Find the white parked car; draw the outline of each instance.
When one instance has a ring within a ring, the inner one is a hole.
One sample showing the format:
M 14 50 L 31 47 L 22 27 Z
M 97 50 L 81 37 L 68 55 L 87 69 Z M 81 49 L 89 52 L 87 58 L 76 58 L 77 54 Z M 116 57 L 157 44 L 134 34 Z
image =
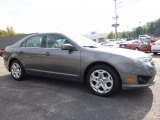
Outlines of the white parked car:
M 156 41 L 157 42 L 152 43 L 151 48 L 151 52 L 155 55 L 158 53 L 160 53 L 160 39 Z
M 120 43 L 122 42 L 120 41 L 110 41 L 110 42 L 102 44 L 104 46 L 113 47 L 118 48 Z
M 139 35 L 139 39 L 150 39 L 151 37 L 152 36 L 146 35 Z

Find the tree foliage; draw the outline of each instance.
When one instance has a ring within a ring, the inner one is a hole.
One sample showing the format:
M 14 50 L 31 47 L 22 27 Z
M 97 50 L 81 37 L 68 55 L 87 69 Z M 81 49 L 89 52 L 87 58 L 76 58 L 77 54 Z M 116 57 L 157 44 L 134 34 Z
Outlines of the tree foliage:
M 160 19 L 157 20 L 152 22 L 149 22 L 142 26 L 136 27 L 138 28 L 133 28 L 132 31 L 127 31 L 119 32 L 118 35 L 119 38 L 131 38 L 129 37 L 134 38 L 138 38 L 139 35 L 144 35 L 145 34 L 155 37 L 160 37 Z
M 109 39 L 114 39 L 114 33 L 112 32 L 110 32 L 107 37 Z
M 16 34 L 13 27 L 12 26 L 8 26 L 7 25 L 6 30 L 1 30 L 0 28 L 0 37 L 4 36 L 15 35 Z
M 9 35 L 15 35 L 15 32 L 12 26 L 7 26 L 6 30 Z

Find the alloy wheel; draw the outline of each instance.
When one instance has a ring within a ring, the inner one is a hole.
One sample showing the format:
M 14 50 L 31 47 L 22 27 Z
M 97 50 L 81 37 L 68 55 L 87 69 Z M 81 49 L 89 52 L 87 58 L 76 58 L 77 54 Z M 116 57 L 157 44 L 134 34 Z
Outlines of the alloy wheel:
M 11 73 L 13 77 L 17 79 L 20 78 L 22 73 L 21 72 L 21 68 L 19 64 L 17 63 L 13 63 L 11 67 Z
M 90 84 L 91 86 L 94 91 L 99 93 L 102 94 L 108 93 L 112 88 L 113 86 L 113 79 L 110 73 L 105 70 L 99 69 L 94 71 L 93 71 L 91 75 L 90 76 Z

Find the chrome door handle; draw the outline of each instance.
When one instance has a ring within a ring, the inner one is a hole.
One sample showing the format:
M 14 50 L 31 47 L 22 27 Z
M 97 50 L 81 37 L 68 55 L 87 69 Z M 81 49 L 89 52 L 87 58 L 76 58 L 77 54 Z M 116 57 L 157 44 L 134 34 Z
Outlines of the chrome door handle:
M 48 52 L 44 53 L 46 54 L 42 54 L 48 56 L 51 54 Z

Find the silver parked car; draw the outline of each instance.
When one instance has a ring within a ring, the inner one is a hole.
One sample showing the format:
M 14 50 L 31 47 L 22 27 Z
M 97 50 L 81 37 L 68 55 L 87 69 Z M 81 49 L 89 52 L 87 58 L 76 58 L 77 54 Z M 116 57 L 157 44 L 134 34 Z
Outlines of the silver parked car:
M 157 53 L 160 53 L 160 39 L 156 41 L 157 42 L 152 43 L 151 48 L 151 52 L 155 55 L 157 55 Z
M 58 33 L 46 33 L 42 34 L 36 34 L 30 35 L 24 38 L 18 42 L 11 46 L 6 47 L 4 55 L 4 63 L 6 67 L 11 73 L 12 77 L 16 80 L 22 80 L 26 74 L 31 74 L 46 75 L 68 79 L 82 80 L 86 83 L 92 92 L 100 96 L 108 96 L 116 92 L 121 88 L 132 88 L 147 87 L 154 84 L 154 79 L 156 72 L 154 63 L 152 57 L 142 52 L 124 49 L 118 48 L 107 48 L 102 46 L 91 40 L 81 36 L 67 35 L 68 36 Z

